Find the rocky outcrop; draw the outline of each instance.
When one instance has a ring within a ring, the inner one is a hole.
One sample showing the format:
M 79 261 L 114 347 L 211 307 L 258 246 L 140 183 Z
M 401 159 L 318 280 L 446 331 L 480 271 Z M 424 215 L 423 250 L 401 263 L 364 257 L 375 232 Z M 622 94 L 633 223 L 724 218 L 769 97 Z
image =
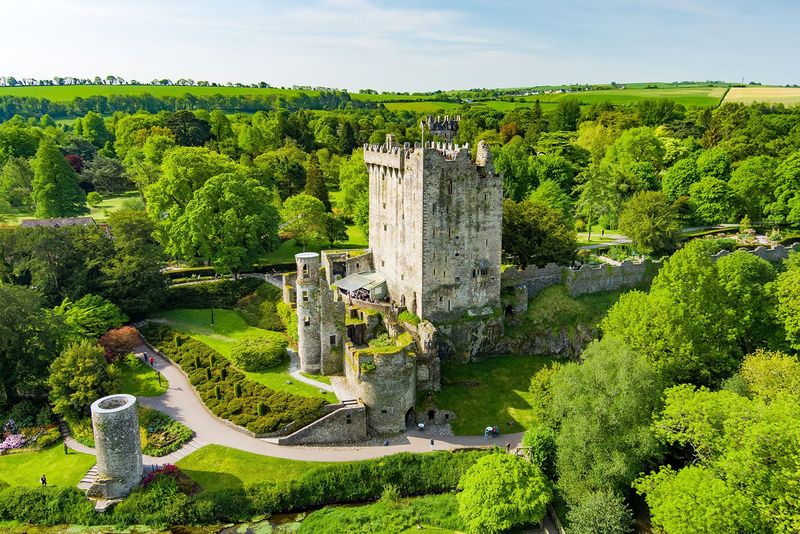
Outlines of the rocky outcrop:
M 521 355 L 540 355 L 568 359 L 577 359 L 585 348 L 598 334 L 596 327 L 583 324 L 578 324 L 571 327 L 564 327 L 538 331 L 528 331 L 521 335 L 506 335 L 499 340 L 492 351 L 492 355 L 516 354 Z

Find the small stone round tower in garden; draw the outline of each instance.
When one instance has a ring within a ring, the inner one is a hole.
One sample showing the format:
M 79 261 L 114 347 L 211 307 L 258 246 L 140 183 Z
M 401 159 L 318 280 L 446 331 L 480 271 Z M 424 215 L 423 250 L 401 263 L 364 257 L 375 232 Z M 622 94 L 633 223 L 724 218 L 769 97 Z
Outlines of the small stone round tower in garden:
M 297 272 L 296 283 L 296 297 L 298 325 L 298 350 L 300 361 L 300 370 L 307 373 L 320 374 L 321 364 L 320 318 L 320 257 L 319 253 L 305 252 L 296 255 Z
M 136 397 L 125 394 L 118 394 L 101 398 L 94 402 L 91 407 L 98 472 L 95 482 L 87 492 L 89 496 L 107 499 L 118 499 L 126 496 L 142 480 L 143 468 Z

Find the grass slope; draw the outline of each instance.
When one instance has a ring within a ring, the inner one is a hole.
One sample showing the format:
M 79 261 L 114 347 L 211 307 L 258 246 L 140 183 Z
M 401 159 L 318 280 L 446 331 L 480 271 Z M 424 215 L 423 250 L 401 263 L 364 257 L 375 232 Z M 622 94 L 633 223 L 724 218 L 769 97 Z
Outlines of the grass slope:
M 258 262 L 266 265 L 286 263 L 294 263 L 296 254 L 303 252 L 317 252 L 330 249 L 329 243 L 322 241 L 315 241 L 308 244 L 305 248 L 298 244 L 293 238 L 282 243 L 279 248 L 260 257 Z M 368 247 L 368 241 L 359 228 L 352 225 L 347 227 L 348 241 L 345 243 L 338 243 L 332 248 L 339 249 L 362 249 Z
M 95 458 L 93 456 L 72 451 L 66 456 L 63 451 L 63 447 L 60 443 L 42 451 L 13 454 L 0 456 L 0 480 L 13 486 L 36 487 L 40 485 L 39 479 L 43 473 L 47 476 L 48 485 L 58 487 L 74 487 L 95 463 Z
M 308 471 L 326 464 L 322 462 L 311 462 L 288 460 L 250 453 L 217 445 L 207 445 L 177 462 L 178 467 L 199 484 L 205 490 L 222 490 L 239 488 L 252 483 L 286 481 L 296 479 Z
M 260 337 L 267 339 L 278 337 L 285 338 L 285 334 L 249 326 L 235 310 L 214 309 L 215 326 L 210 326 L 211 309 L 180 309 L 161 312 L 150 318 L 168 325 L 176 331 L 186 334 L 218 351 L 225 357 L 229 357 L 232 343 L 244 337 Z M 272 389 L 310 397 L 321 397 L 333 402 L 335 399 L 332 393 L 322 393 L 316 388 L 298 381 L 288 374 L 289 361 L 288 357 L 283 363 L 268 371 L 260 372 L 243 372 L 247 377 Z
M 452 422 L 453 432 L 458 435 L 469 435 L 482 434 L 486 426 L 497 425 L 501 432 L 518 432 L 528 428 L 533 422 L 531 407 L 532 394 L 528 391 L 531 377 L 541 368 L 553 360 L 546 357 L 520 356 L 507 356 L 488 359 L 482 362 L 459 365 L 444 366 L 442 370 L 442 389 L 433 396 L 434 403 L 438 408 L 452 411 L 458 416 Z M 505 424 L 512 421 L 511 428 Z
M 120 378 L 120 392 L 140 397 L 154 397 L 164 394 L 168 388 L 168 382 L 166 378 L 162 376 L 159 383 L 157 373 L 151 368 L 138 359 L 138 365 L 134 368 L 126 362 L 122 362 L 118 367 L 121 373 Z

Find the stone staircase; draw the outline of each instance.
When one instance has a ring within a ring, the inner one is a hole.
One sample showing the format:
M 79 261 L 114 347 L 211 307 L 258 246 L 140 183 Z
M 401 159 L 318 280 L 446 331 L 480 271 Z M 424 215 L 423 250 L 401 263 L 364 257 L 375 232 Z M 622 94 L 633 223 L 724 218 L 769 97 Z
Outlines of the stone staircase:
M 84 476 L 78 484 L 77 487 L 82 490 L 86 491 L 92 486 L 97 476 L 98 472 L 97 464 L 95 464 Z

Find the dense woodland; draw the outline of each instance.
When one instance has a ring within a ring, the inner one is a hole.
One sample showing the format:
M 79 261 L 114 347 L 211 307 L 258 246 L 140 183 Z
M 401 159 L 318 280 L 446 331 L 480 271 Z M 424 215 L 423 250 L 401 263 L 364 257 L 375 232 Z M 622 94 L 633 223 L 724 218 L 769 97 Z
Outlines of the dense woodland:
M 257 103 L 269 109 L 246 115 L 249 97 L 224 97 L 191 103 L 133 97 L 64 104 L 86 113 L 70 124 L 57 124 L 48 114 L 54 104 L 3 97 L 0 109 L 0 213 L 32 212 L 43 218 L 83 215 L 93 197 L 137 189 L 141 199 L 112 214 L 105 228 L 0 228 L 0 364 L 0 415 L 49 418 L 45 398 L 58 383 L 48 382 L 49 368 L 57 356 L 75 358 L 76 344 L 161 307 L 168 287 L 160 271 L 165 262 L 194 265 L 210 261 L 220 272 L 242 274 L 284 239 L 344 241 L 348 224 L 368 231 L 368 181 L 359 146 L 379 142 L 392 132 L 402 144 L 420 139 L 419 114 L 358 107 L 343 95 L 331 94 L 307 101 Z M 587 347 L 580 361 L 552 366 L 533 377 L 539 423 L 525 436 L 539 467 L 518 480 L 535 480 L 536 510 L 516 519 L 533 521 L 554 488 L 567 505 L 573 532 L 628 532 L 645 499 L 653 525 L 667 532 L 799 532 L 800 420 L 800 366 L 794 354 L 800 347 L 800 261 L 795 257 L 778 266 L 739 251 L 714 264 L 709 257 L 714 245 L 697 239 L 676 251 L 648 290 L 625 293 L 600 324 L 603 338 Z M 636 106 L 593 105 L 585 107 L 567 98 L 549 113 L 532 106 L 503 113 L 480 106 L 462 108 L 457 143 L 489 142 L 505 189 L 503 251 L 507 262 L 522 265 L 574 261 L 577 233 L 598 225 L 630 234 L 639 253 L 674 252 L 680 227 L 749 220 L 783 228 L 800 225 L 800 107 L 728 104 L 708 109 L 685 109 L 667 99 L 644 99 Z M 470 523 L 483 532 L 491 518 Z

